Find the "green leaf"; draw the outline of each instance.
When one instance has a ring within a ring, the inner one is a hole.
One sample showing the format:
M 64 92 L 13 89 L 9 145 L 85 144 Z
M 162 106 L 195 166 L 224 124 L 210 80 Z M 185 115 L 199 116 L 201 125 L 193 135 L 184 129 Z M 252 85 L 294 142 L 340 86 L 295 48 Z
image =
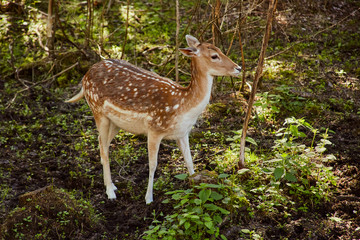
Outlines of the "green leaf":
M 336 157 L 334 155 L 330 154 L 326 156 L 324 160 L 323 158 L 323 161 L 326 160 L 324 161 L 329 160 L 336 160 Z
M 213 227 L 214 227 L 212 222 L 210 221 L 208 222 L 206 222 L 204 223 L 207 228 L 209 229 L 213 229 Z
M 291 173 L 287 172 L 285 175 L 285 179 L 291 182 L 297 182 L 297 179 L 295 175 Z
M 202 183 L 198 186 L 196 186 L 194 187 L 200 189 L 215 188 L 221 188 L 224 186 L 220 184 L 212 184 L 206 183 Z
M 212 188 L 222 188 L 222 185 L 218 184 L 207 184 L 207 187 Z
M 202 207 L 198 206 L 197 206 L 193 208 L 192 211 L 197 214 L 202 214 L 203 212 L 203 211 Z
M 246 137 L 245 140 L 250 143 L 256 146 L 257 146 L 257 145 L 256 141 L 252 138 L 250 137 Z
M 190 228 L 191 224 L 189 222 L 185 222 L 184 226 L 186 230 Z
M 284 159 L 279 158 L 275 158 L 277 159 L 273 159 L 265 161 L 263 162 L 267 163 L 270 163 L 279 162 L 283 160 Z
M 299 137 L 302 137 L 303 138 L 307 136 L 305 133 L 301 132 L 299 132 Z
M 177 193 L 172 195 L 172 199 L 177 200 L 179 200 L 182 196 L 182 194 L 181 193 Z
M 175 175 L 175 179 L 176 178 L 180 180 L 185 180 L 188 176 L 188 174 L 177 174 L 179 175 Z
M 220 236 L 222 240 L 227 240 L 227 238 L 223 235 L 221 234 Z
M 180 203 L 180 205 L 183 205 L 189 201 L 189 199 L 182 199 Z
M 299 135 L 298 127 L 294 125 L 290 125 L 290 128 L 289 129 L 293 136 L 294 136 L 298 137 Z
M 220 215 L 217 215 L 213 216 L 214 223 L 217 224 L 221 223 L 223 220 L 223 219 Z
M 211 190 L 209 189 L 204 189 L 199 192 L 199 197 L 204 204 L 207 200 L 208 200 L 210 195 L 211 195 Z
M 262 168 L 262 171 L 266 174 L 272 174 L 274 171 L 274 169 L 270 168 Z
M 179 226 L 183 225 L 186 221 L 188 219 L 184 218 L 181 218 L 179 222 Z
M 199 199 L 194 199 L 194 203 L 197 205 L 199 205 L 203 202 Z
M 200 217 L 196 215 L 189 215 L 189 218 L 193 220 L 201 219 L 200 218 Z M 200 224 L 201 224 L 201 223 L 200 222 Z
M 213 204 L 204 204 L 204 207 L 208 210 L 214 211 L 218 210 L 219 207 Z
M 241 169 L 236 173 L 239 175 L 241 175 L 251 170 L 247 168 L 243 168 Z
M 230 176 L 231 175 L 223 173 L 219 175 L 218 178 L 223 179 L 221 178 L 226 178 Z
M 316 152 L 321 153 L 325 152 L 326 150 L 326 148 L 324 147 L 317 147 L 319 146 L 315 147 Z
M 274 176 L 276 180 L 278 180 L 283 177 L 284 173 L 285 173 L 285 169 L 283 168 L 279 168 L 279 167 L 275 169 L 274 172 Z
M 223 197 L 223 195 L 218 193 L 219 192 L 213 191 L 212 190 L 210 197 L 215 200 L 217 201 L 222 199 Z
M 342 222 L 342 219 L 337 217 L 330 217 L 329 219 L 335 222 Z
M 221 213 L 227 215 L 231 213 L 227 210 L 220 207 L 218 207 L 218 209 Z

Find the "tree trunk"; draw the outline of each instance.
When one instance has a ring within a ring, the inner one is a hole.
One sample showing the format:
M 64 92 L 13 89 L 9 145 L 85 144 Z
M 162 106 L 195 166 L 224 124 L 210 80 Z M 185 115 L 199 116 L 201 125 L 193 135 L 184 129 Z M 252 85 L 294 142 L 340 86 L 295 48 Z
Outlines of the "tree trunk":
M 47 41 L 46 46 L 48 51 L 48 55 L 50 59 L 54 60 L 55 56 L 54 50 L 55 46 L 54 47 L 55 37 L 55 31 L 56 27 L 55 20 L 55 15 L 53 9 L 54 11 L 55 0 L 49 0 L 48 9 L 47 29 Z
M 220 27 L 221 21 L 220 17 L 221 5 L 221 0 L 215 0 L 214 7 L 213 5 L 212 23 L 212 29 L 213 41 L 213 45 L 220 47 L 220 34 L 221 36 Z
M 84 45 L 85 49 L 89 46 L 90 39 L 92 39 L 92 21 L 94 2 L 93 0 L 87 0 L 87 7 L 88 13 L 87 20 L 86 33 L 85 31 L 86 36 L 85 37 L 85 41 Z

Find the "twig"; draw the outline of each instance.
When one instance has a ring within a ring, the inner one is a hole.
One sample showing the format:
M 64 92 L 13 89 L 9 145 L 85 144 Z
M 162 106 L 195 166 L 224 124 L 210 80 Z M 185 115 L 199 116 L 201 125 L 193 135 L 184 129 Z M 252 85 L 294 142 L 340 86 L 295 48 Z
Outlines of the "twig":
M 188 22 L 188 23 L 181 36 L 180 39 L 183 39 L 185 35 L 186 34 L 188 29 L 192 23 L 194 19 L 195 15 L 194 13 L 191 17 L 191 18 Z M 160 74 L 161 76 L 164 71 L 168 62 L 170 62 L 175 51 L 175 49 L 170 53 L 172 54 L 169 54 L 166 60 L 164 65 L 159 74 Z M 198 0 L 196 4 L 194 10 L 194 12 L 195 14 L 200 5 L 201 1 L 202 0 Z M 169 74 L 168 72 L 167 76 Z
M 58 73 L 53 76 L 33 85 L 34 86 L 44 83 L 50 80 L 53 80 L 49 83 L 52 83 L 56 77 L 57 77 L 70 70 L 79 64 L 79 62 L 76 62 L 76 63 L 67 68 L 59 73 Z
M 179 37 L 180 21 L 179 4 L 179 0 L 176 0 L 176 35 L 175 40 L 176 38 L 175 55 L 175 68 L 176 82 L 180 81 L 179 80 L 179 72 L 178 68 L 179 58 L 179 50 L 178 52 L 179 46 Z
M 46 13 L 36 8 L 29 5 L 25 5 L 25 8 L 28 8 L 41 14 L 45 16 L 46 17 L 48 17 L 48 13 Z
M 48 52 L 48 49 L 46 45 L 45 47 L 43 43 L 42 42 L 41 32 L 40 34 L 38 27 L 36 28 L 34 28 L 35 33 L 38 35 L 38 40 L 39 46 L 47 52 Z
M 268 43 L 270 36 L 272 25 L 272 21 L 275 10 L 276 10 L 277 0 L 273 0 L 269 3 L 269 7 L 267 19 L 267 23 L 264 36 L 261 50 L 255 75 L 255 80 L 254 78 L 253 86 L 250 97 L 248 103 L 247 113 L 246 114 L 243 126 L 242 133 L 240 148 L 240 157 L 238 165 L 239 168 L 244 168 L 245 166 L 245 143 L 248 125 L 251 114 L 254 101 L 258 82 L 262 74 L 263 67 L 264 63 L 265 55 Z
M 238 22 L 238 27 L 239 43 L 241 52 L 242 64 L 242 83 L 240 89 L 241 92 L 245 91 L 244 90 L 245 83 L 246 81 L 245 76 L 246 78 L 246 68 L 244 54 L 242 42 L 241 31 L 242 33 L 242 22 L 240 22 L 241 17 L 242 13 L 242 2 L 241 0 L 240 7 Z M 246 21 L 246 18 L 244 18 L 244 21 Z
M 6 110 L 9 106 L 10 108 L 10 105 L 14 102 L 18 95 L 19 94 L 22 92 L 26 91 L 27 90 L 31 88 L 29 86 L 25 88 L 21 90 L 20 90 L 17 92 L 16 92 L 14 96 L 9 102 L 6 106 L 5 108 Z

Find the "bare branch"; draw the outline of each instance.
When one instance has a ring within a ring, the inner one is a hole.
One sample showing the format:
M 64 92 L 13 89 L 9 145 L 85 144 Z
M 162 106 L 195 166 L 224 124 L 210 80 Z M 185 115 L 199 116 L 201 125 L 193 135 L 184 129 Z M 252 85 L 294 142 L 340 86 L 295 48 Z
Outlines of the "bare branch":
M 179 37 L 180 21 L 179 4 L 179 0 L 176 0 L 176 35 L 175 40 L 176 38 L 175 55 L 175 66 L 176 82 L 180 81 L 179 80 L 179 72 L 178 68 L 179 58 Z
M 251 114 L 254 101 L 258 82 L 262 74 L 263 67 L 264 63 L 265 55 L 268 43 L 270 36 L 272 25 L 272 21 L 274 13 L 276 9 L 277 0 L 273 0 L 269 3 L 269 7 L 267 19 L 267 23 L 264 35 L 263 40 L 262 46 L 259 58 L 252 89 L 250 97 L 248 103 L 247 113 L 246 114 L 243 126 L 241 141 L 240 150 L 240 157 L 238 165 L 239 168 L 244 168 L 245 166 L 245 143 L 248 125 Z

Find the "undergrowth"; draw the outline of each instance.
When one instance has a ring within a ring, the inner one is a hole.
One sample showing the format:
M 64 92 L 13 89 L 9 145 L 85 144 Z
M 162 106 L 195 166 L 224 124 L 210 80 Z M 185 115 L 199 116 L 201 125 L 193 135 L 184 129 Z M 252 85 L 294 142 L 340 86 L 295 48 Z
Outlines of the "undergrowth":
M 252 217 L 255 212 L 269 215 L 274 213 L 279 214 L 286 218 L 299 211 L 306 212 L 328 202 L 336 188 L 336 179 L 331 168 L 325 164 L 329 161 L 333 161 L 335 157 L 330 154 L 325 154 L 326 146 L 330 144 L 328 130 L 317 136 L 319 131 L 302 119 L 289 118 L 284 121 L 284 126 L 273 133 L 276 137 L 271 151 L 266 160 L 264 155 L 255 158 L 261 162 L 256 165 L 249 164 L 249 169 L 245 168 L 231 174 L 223 173 L 216 177 L 217 184 L 201 183 L 184 190 L 177 190 L 164 193 L 171 197 L 162 203 L 166 204 L 172 204 L 173 208 L 172 212 L 164 216 L 162 213 L 154 213 L 154 219 L 148 231 L 146 231 L 143 239 L 227 239 L 221 230 L 230 222 L 226 219 L 236 219 L 240 214 Z M 239 137 L 233 137 L 232 147 L 222 158 L 229 164 L 234 164 L 238 157 L 237 153 L 229 154 L 229 152 L 239 152 Z M 261 236 L 252 229 L 242 228 L 241 235 L 250 237 L 254 238 Z M 176 177 L 182 179 L 186 179 L 183 174 Z M 248 156 L 253 155 L 248 148 Z M 310 132 L 310 142 L 307 137 Z

